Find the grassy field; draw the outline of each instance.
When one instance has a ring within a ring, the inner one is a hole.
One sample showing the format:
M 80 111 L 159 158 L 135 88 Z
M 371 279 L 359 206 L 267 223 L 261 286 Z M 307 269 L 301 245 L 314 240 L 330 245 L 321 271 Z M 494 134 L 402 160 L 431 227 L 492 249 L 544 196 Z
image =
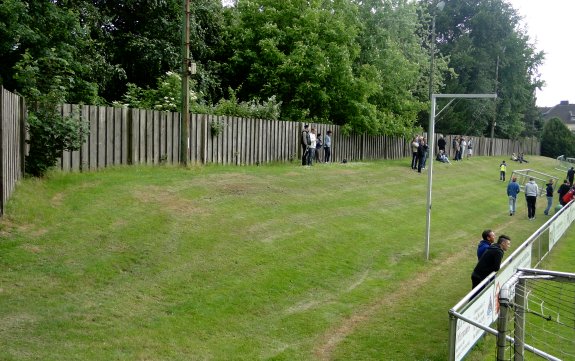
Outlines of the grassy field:
M 430 262 L 424 259 L 427 176 L 410 170 L 408 160 L 320 165 L 309 168 L 291 164 L 244 167 L 128 167 L 81 174 L 54 173 L 42 180 L 26 179 L 20 183 L 0 223 L 0 360 L 447 360 L 448 310 L 471 289 L 470 274 L 476 262 L 476 245 L 485 227 L 511 236 L 516 247 L 548 219 L 543 214 L 544 199 L 540 199 L 535 222 L 527 221 L 525 201 L 520 194 L 517 216 L 509 217 L 504 183 L 498 181 L 501 158 L 478 157 L 451 165 L 435 163 Z M 559 271 L 574 272 L 573 231 L 556 248 L 564 251 L 556 259 Z M 564 173 L 554 170 L 555 160 L 534 156 L 525 167 L 563 177 Z M 481 360 L 493 353 L 489 337 L 468 359 Z M 508 175 L 520 165 L 510 161 Z

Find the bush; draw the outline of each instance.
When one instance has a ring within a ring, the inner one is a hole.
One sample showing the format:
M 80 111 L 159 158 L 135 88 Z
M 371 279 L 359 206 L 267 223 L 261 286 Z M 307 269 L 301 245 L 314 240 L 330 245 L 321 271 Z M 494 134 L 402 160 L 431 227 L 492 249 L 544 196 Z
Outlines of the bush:
M 38 177 L 43 176 L 48 169 L 56 165 L 59 158 L 64 150 L 72 151 L 79 150 L 85 139 L 88 129 L 87 123 L 72 117 L 64 117 L 60 115 L 55 104 L 60 104 L 60 98 L 53 93 L 44 96 L 40 96 L 34 110 L 29 112 L 28 121 L 28 129 L 30 137 L 27 142 L 29 145 L 29 152 L 25 160 L 25 169 L 26 173 Z

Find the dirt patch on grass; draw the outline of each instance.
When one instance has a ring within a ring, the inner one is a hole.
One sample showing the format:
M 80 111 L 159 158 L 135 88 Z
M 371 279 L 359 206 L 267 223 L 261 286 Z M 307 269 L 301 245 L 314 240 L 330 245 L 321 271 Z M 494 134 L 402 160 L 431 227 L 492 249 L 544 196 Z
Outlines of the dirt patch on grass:
M 313 351 L 318 360 L 332 360 L 332 355 L 338 344 L 351 334 L 364 323 L 369 322 L 371 318 L 383 309 L 391 310 L 395 304 L 401 304 L 407 299 L 412 297 L 412 290 L 416 289 L 428 284 L 429 280 L 434 276 L 440 273 L 444 273 L 447 268 L 469 256 L 464 252 L 459 252 L 454 254 L 449 258 L 436 261 L 428 271 L 419 273 L 412 279 L 406 282 L 395 292 L 388 295 L 388 296 L 378 300 L 348 317 L 327 332 L 319 338 Z
M 154 204 L 163 209 L 175 214 L 183 216 L 206 213 L 206 210 L 198 205 L 194 202 L 181 196 L 178 192 L 158 186 L 152 186 L 133 190 L 132 193 L 133 197 L 137 200 L 144 203 Z
M 390 294 L 386 297 L 380 299 L 357 312 L 344 320 L 338 325 L 329 330 L 319 338 L 313 351 L 318 360 L 331 360 L 333 352 L 337 348 L 338 344 L 351 334 L 364 323 L 369 322 L 371 318 L 383 309 L 392 310 L 394 305 L 403 303 L 414 295 L 412 291 L 428 284 L 430 279 L 439 274 L 444 274 L 446 269 L 451 269 L 456 263 L 464 261 L 469 256 L 469 252 L 456 252 L 447 258 L 443 258 L 433 261 L 432 267 L 425 272 L 420 272 L 412 279 L 406 282 L 395 292 Z M 511 220 L 508 221 L 493 229 L 497 234 L 504 229 L 506 229 Z M 472 250 L 475 249 L 477 243 L 462 245 L 463 248 Z M 456 232 L 450 237 L 455 238 L 465 233 L 461 232 Z M 362 277 L 359 281 L 363 282 Z M 393 262 L 392 258 L 389 262 Z

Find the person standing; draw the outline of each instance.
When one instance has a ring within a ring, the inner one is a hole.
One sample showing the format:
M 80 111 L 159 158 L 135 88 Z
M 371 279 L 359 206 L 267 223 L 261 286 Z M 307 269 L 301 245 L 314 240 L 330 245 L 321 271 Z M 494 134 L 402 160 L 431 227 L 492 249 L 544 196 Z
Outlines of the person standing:
M 471 138 L 468 138 L 467 145 L 467 149 L 468 149 L 467 153 L 467 157 L 468 159 L 472 157 L 473 153 L 473 149 L 472 140 Z
M 418 173 L 421 173 L 421 170 L 423 166 L 425 154 L 425 142 L 423 138 L 420 138 L 419 140 L 417 152 L 417 167 Z
M 423 154 L 422 165 L 422 169 L 425 169 L 426 167 L 426 162 L 428 155 L 428 144 L 426 138 L 422 138 L 423 144 Z
M 438 153 L 443 150 L 444 154 L 445 152 L 446 142 L 443 136 L 441 135 L 440 135 L 437 143 L 439 152 Z
M 565 179 L 564 182 L 559 188 L 557 192 L 559 195 L 559 200 L 558 200 L 560 205 L 563 206 L 566 204 L 563 200 L 564 195 L 568 193 L 570 189 L 569 183 L 567 179 Z
M 553 199 L 553 179 L 550 179 L 548 183 L 546 185 L 546 189 L 547 205 L 546 210 L 545 208 L 544 213 L 545 215 L 549 215 L 549 212 L 551 208 Z
M 415 136 L 413 139 L 411 144 L 412 156 L 411 168 L 415 170 L 416 169 L 417 169 L 418 156 L 419 138 L 418 136 Z
M 307 165 L 312 166 L 315 158 L 316 142 L 317 141 L 316 132 L 315 128 L 311 128 L 311 130 L 309 134 L 310 138 L 310 144 L 308 148 L 308 152 Z
M 311 143 L 309 132 L 309 125 L 305 124 L 303 129 L 301 135 L 300 143 L 302 148 L 302 165 L 304 166 L 308 164 L 308 149 Z
M 492 230 L 488 229 L 482 232 L 482 240 L 478 243 L 477 252 L 477 256 L 478 260 L 480 259 L 483 254 L 489 247 L 491 245 L 495 242 L 495 234 Z
M 508 184 L 507 188 L 507 192 L 509 204 L 509 210 L 510 216 L 514 216 L 516 209 L 516 202 L 517 196 L 520 191 L 520 187 L 517 181 L 516 177 L 512 177 L 512 181 Z
M 511 238 L 505 235 L 501 235 L 495 244 L 490 245 L 479 260 L 471 275 L 472 283 L 472 290 L 476 287 L 488 276 L 493 272 L 497 272 L 500 268 L 504 253 L 506 251 L 511 247 Z
M 539 190 L 538 186 L 535 182 L 533 177 L 530 177 L 529 182 L 525 186 L 525 193 L 527 205 L 528 213 L 528 217 L 530 221 L 535 219 L 536 204 L 536 200 L 538 193 L 539 195 Z
M 315 160 L 317 163 L 321 163 L 321 151 L 323 148 L 322 136 L 321 133 L 318 133 L 317 135 L 315 151 Z
M 456 137 L 454 141 L 455 153 L 454 161 L 460 161 L 461 159 L 461 147 L 460 138 L 458 137 Z
M 500 181 L 505 181 L 506 171 L 507 166 L 505 161 L 504 159 L 500 165 Z
M 574 181 L 575 173 L 574 167 L 571 167 L 567 172 L 567 177 L 571 186 L 573 186 Z
M 324 159 L 325 163 L 329 163 L 331 159 L 331 137 L 332 133 L 329 129 L 324 137 Z
M 461 137 L 461 157 L 465 157 L 467 148 L 467 142 L 465 138 L 466 137 Z

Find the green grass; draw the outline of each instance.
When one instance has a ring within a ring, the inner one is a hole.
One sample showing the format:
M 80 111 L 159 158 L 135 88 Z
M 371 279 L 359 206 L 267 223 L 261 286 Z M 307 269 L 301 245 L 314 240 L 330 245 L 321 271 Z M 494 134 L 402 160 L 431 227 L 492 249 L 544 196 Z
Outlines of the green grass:
M 322 165 L 306 168 L 293 164 L 246 167 L 127 167 L 80 174 L 53 173 L 44 180 L 26 179 L 20 183 L 0 223 L 0 360 L 447 360 L 448 310 L 470 290 L 470 273 L 476 262 L 475 249 L 483 228 L 510 235 L 516 247 L 545 221 L 540 201 L 536 222 L 528 222 L 522 196 L 516 217 L 508 217 L 505 184 L 498 181 L 500 158 L 478 157 L 451 166 L 435 163 L 430 261 L 424 260 L 427 175 L 410 171 L 408 160 Z M 562 177 L 554 168 L 555 160 L 533 156 L 528 167 Z M 480 359 L 491 350 L 480 346 L 471 359 Z M 574 264 L 571 257 L 556 269 L 565 272 Z M 512 163 L 508 172 L 519 167 Z

